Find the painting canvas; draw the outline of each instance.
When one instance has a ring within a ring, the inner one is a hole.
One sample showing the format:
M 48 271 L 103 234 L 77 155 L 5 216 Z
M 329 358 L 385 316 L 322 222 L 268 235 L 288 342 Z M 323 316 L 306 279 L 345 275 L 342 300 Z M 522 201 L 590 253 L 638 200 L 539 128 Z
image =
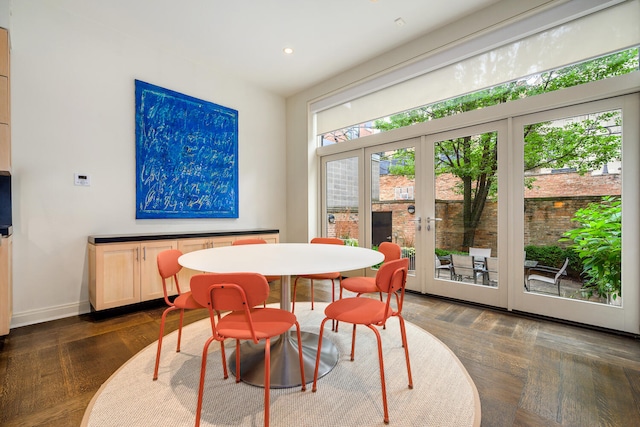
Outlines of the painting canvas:
M 136 112 L 136 219 L 164 218 L 238 218 L 238 111 L 137 80 L 135 84 Z

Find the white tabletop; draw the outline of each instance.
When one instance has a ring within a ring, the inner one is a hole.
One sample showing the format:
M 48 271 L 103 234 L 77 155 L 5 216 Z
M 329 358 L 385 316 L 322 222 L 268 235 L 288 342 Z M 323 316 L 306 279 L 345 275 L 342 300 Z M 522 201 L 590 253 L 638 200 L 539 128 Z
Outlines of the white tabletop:
M 224 273 L 231 272 L 255 272 L 265 275 L 291 276 L 296 275 L 325 273 L 331 271 L 347 271 L 376 265 L 384 260 L 384 255 L 380 252 L 365 248 L 327 244 L 291 243 L 278 243 L 276 244 L 264 244 L 229 246 L 199 250 L 182 255 L 179 259 L 179 263 L 184 267 L 199 271 Z

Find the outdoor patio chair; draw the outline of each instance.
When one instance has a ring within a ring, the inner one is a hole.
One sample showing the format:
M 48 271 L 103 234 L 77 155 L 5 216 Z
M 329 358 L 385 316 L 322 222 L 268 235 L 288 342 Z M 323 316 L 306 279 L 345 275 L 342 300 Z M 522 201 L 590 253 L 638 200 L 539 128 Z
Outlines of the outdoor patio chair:
M 485 257 L 485 268 L 484 280 L 487 285 L 493 286 L 497 284 L 498 280 L 498 257 Z
M 449 273 L 450 278 L 453 279 L 453 276 L 451 268 L 451 264 L 442 264 L 441 260 L 440 259 L 437 255 L 438 254 L 434 254 L 435 260 L 435 269 L 438 278 L 440 277 L 440 273 L 443 269 L 444 270 L 448 271 Z
M 531 282 L 532 280 L 546 283 L 556 285 L 558 290 L 558 295 L 561 296 L 560 285 L 561 280 L 561 276 L 566 275 L 566 270 L 569 262 L 569 258 L 566 258 L 564 264 L 560 269 L 552 267 L 546 266 L 542 266 L 538 265 L 530 269 L 529 272 L 547 273 L 549 275 L 539 274 L 529 274 L 527 278 L 527 286 L 530 291 L 531 289 Z M 550 277 L 551 273 L 554 276 Z
M 469 247 L 469 255 L 475 258 L 475 265 L 477 269 L 482 269 L 486 268 L 485 263 L 485 258 L 491 257 L 491 248 L 483 248 Z
M 479 271 L 476 267 L 475 261 L 473 256 L 455 254 L 451 254 L 451 264 L 452 277 L 455 279 L 453 280 L 462 281 L 465 277 L 473 279 L 474 283 L 477 283 L 477 277 L 476 273 Z

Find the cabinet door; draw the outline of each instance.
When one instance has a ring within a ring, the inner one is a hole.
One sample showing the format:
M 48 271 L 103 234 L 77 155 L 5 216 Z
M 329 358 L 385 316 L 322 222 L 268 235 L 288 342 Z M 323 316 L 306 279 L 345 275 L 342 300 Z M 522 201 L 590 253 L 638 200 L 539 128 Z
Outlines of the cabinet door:
M 164 297 L 162 284 L 162 280 L 159 274 L 157 264 L 157 254 L 163 251 L 177 248 L 177 241 L 173 240 L 159 240 L 155 241 L 140 242 L 141 259 L 140 257 L 140 295 L 141 301 L 145 301 Z M 168 290 L 168 295 L 174 295 L 178 293 L 173 279 L 167 281 Z
M 92 302 L 97 310 L 111 308 L 140 302 L 140 243 L 128 243 L 126 244 L 118 244 L 98 245 L 94 247 L 95 253 L 95 283 L 90 284 L 94 290 L 94 295 L 92 295 Z
M 252 237 L 250 236 L 219 236 L 221 237 L 216 237 L 210 238 L 211 246 L 209 247 L 218 247 L 231 246 L 235 240 L 242 238 Z
M 212 247 L 210 238 L 192 238 L 190 239 L 182 239 L 178 241 L 178 249 L 184 254 L 198 250 L 205 249 Z M 178 275 L 179 286 L 182 292 L 189 291 L 190 289 L 190 280 L 193 275 L 198 274 L 203 272 L 188 269 L 184 267 Z

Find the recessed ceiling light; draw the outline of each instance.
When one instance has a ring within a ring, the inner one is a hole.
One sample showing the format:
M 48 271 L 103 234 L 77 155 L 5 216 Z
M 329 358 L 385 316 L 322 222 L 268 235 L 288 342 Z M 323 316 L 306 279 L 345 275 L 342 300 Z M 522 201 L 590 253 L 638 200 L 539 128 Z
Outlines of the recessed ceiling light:
M 287 55 L 293 54 L 294 51 L 293 48 L 289 47 L 285 47 L 283 50 L 283 53 Z

